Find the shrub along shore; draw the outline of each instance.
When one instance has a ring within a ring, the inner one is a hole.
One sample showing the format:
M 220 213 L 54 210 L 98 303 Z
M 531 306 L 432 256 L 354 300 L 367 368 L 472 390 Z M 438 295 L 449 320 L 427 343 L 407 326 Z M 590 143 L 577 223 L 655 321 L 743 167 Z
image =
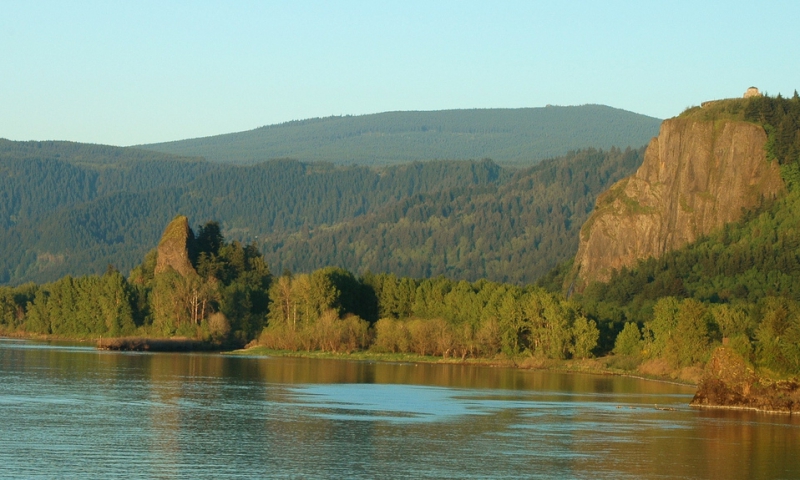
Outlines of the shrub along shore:
M 389 353 L 372 351 L 338 352 L 278 350 L 260 346 L 251 346 L 247 348 L 224 352 L 224 354 L 247 357 L 292 357 L 301 358 L 394 363 L 468 365 L 502 368 L 514 368 L 530 370 L 542 370 L 560 373 L 568 373 L 607 376 L 619 376 L 691 386 L 696 386 L 701 377 L 678 377 L 640 372 L 624 367 L 630 362 L 615 355 L 596 358 L 555 360 L 525 356 L 510 358 L 503 356 L 492 358 L 469 357 L 464 359 L 456 357 L 447 357 L 409 353 Z
M 163 352 L 216 351 L 220 350 L 220 344 L 215 342 L 187 338 L 183 337 L 175 338 L 120 337 L 115 338 L 99 338 L 95 346 L 101 350 L 140 351 Z

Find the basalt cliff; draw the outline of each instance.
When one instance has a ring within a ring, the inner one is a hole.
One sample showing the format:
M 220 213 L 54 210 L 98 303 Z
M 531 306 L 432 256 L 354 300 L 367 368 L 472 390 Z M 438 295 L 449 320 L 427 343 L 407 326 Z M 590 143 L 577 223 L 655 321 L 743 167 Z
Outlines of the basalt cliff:
M 172 269 L 184 277 L 188 276 L 196 272 L 190 260 L 190 245 L 194 237 L 189 225 L 188 220 L 186 216 L 179 215 L 170 222 L 165 229 L 157 248 L 157 262 L 155 268 L 155 273 L 158 274 Z
M 763 199 L 776 196 L 784 187 L 777 162 L 768 161 L 765 153 L 766 133 L 761 126 L 748 122 L 728 120 L 709 121 L 680 117 L 663 121 L 659 135 L 648 145 L 643 163 L 635 174 L 618 182 L 598 198 L 594 212 L 582 227 L 578 252 L 566 286 L 572 285 L 575 291 L 580 291 L 593 280 L 608 281 L 614 270 L 632 266 L 640 259 L 656 257 L 694 241 L 729 222 L 738 220 L 746 210 L 756 207 Z

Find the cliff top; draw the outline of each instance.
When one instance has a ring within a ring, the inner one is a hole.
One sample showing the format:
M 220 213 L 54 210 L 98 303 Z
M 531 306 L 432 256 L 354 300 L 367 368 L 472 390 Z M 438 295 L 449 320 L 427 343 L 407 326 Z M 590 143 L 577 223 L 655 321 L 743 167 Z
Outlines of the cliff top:
M 700 106 L 689 107 L 680 114 L 677 118 L 685 118 L 700 121 L 747 121 L 746 116 L 747 105 L 751 102 L 751 98 L 734 98 L 730 99 L 726 99 L 703 102 Z
M 166 243 L 178 240 L 178 241 L 185 240 L 189 226 L 188 219 L 185 215 L 177 215 L 166 227 L 159 242 L 159 246 L 166 244 Z

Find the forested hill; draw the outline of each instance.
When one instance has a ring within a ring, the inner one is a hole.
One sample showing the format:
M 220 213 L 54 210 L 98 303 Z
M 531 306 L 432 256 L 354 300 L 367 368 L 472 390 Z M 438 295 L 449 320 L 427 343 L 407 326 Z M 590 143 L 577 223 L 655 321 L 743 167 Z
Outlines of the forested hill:
M 306 164 L 290 160 L 277 160 L 251 166 L 223 166 L 200 162 L 156 162 L 110 163 L 102 166 L 78 165 L 58 160 L 24 159 L 4 159 L 0 164 L 0 192 L 4 198 L 0 222 L 8 227 L 0 231 L 0 281 L 14 283 L 27 280 L 48 281 L 67 275 L 102 271 L 109 262 L 126 272 L 156 243 L 161 227 L 179 212 L 189 212 L 193 218 L 218 220 L 232 238 L 250 241 L 260 235 L 332 223 L 363 214 L 378 206 L 415 194 L 463 185 L 498 181 L 503 171 L 491 162 L 438 162 L 394 167 L 381 172 L 365 167 L 335 167 L 329 164 Z
M 533 280 L 538 272 L 571 254 L 577 241 L 577 229 L 593 203 L 597 193 L 638 166 L 640 150 L 585 151 L 545 162 L 531 169 L 516 171 L 501 167 L 491 161 L 434 161 L 378 168 L 275 160 L 247 166 L 223 165 L 169 156 L 156 161 L 119 158 L 115 161 L 76 161 L 76 155 L 59 154 L 55 144 L 42 144 L 55 150 L 45 155 L 32 155 L 30 149 L 41 148 L 30 142 L 9 146 L 0 157 L 0 283 L 45 282 L 69 275 L 103 272 L 110 263 L 126 273 L 157 243 L 162 227 L 179 212 L 199 222 L 218 220 L 226 237 L 248 243 L 256 242 L 273 271 L 309 271 L 329 265 L 414 276 L 443 273 L 457 279 L 487 277 L 524 282 Z M 96 149 L 105 147 L 68 144 L 68 150 Z M 300 252 L 314 252 L 300 263 Z M 434 267 L 421 270 L 423 260 Z
M 16 141 L 0 138 L 0 160 L 9 161 L 32 160 L 36 161 L 49 160 L 58 160 L 74 164 L 91 165 L 116 164 L 138 162 L 198 162 L 203 160 L 199 158 L 189 158 L 148 150 L 96 144 L 91 144 L 63 141 Z
M 608 186 L 642 164 L 643 150 L 584 150 L 516 172 L 509 181 L 462 187 L 411 196 L 370 213 L 329 226 L 298 232 L 281 232 L 268 236 L 263 242 L 265 257 L 273 265 L 293 271 L 310 271 L 328 265 L 336 265 L 353 271 L 392 272 L 402 276 L 429 278 L 441 275 L 451 278 L 475 281 L 481 279 L 518 284 L 533 283 L 560 262 L 574 255 L 578 242 L 578 231 L 593 209 L 595 198 Z
M 267 126 L 244 132 L 140 146 L 145 149 L 180 155 L 204 157 L 212 162 L 246 164 L 277 158 L 292 158 L 304 161 L 323 161 L 338 164 L 382 165 L 437 159 L 473 159 L 490 158 L 500 164 L 531 165 L 541 160 L 565 154 L 569 151 L 588 148 L 640 147 L 658 133 L 659 119 L 601 105 L 584 105 L 567 107 L 550 106 L 541 108 L 452 110 L 421 112 L 393 112 L 356 116 L 342 116 L 312 119 Z

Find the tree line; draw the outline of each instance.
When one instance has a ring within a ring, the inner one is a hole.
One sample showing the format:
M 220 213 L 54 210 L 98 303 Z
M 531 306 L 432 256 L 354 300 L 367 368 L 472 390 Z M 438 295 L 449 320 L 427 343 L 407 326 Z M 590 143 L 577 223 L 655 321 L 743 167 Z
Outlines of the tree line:
M 69 276 L 48 284 L 0 287 L 0 334 L 19 332 L 77 338 L 90 338 L 131 335 L 162 337 L 178 335 L 212 341 L 223 347 L 257 344 L 280 350 L 342 352 L 367 351 L 441 356 L 446 358 L 569 359 L 615 354 L 614 363 L 628 369 L 648 360 L 659 360 L 673 370 L 704 364 L 717 346 L 725 343 L 753 365 L 775 377 L 800 374 L 800 302 L 795 289 L 771 290 L 773 283 L 761 294 L 745 297 L 703 297 L 700 289 L 675 289 L 664 284 L 645 295 L 624 278 L 642 278 L 642 271 L 663 259 L 641 262 L 639 268 L 619 272 L 608 284 L 594 283 L 583 293 L 568 300 L 561 294 L 536 285 L 521 286 L 482 280 L 472 282 L 441 277 L 422 279 L 368 273 L 358 276 L 342 268 L 328 267 L 307 273 L 272 275 L 257 247 L 225 240 L 217 223 L 211 222 L 196 228 L 189 240 L 192 271 L 184 276 L 171 269 L 156 274 L 158 250 L 152 250 L 127 278 L 110 266 L 103 275 Z M 738 225 L 753 228 L 753 222 L 784 210 L 773 206 Z M 734 225 L 728 227 L 728 238 L 741 238 Z M 799 202 L 794 191 L 780 201 Z M 660 265 L 684 265 L 675 259 Z M 696 246 L 672 254 L 677 258 Z M 747 275 L 761 267 L 746 268 Z M 765 278 L 777 278 L 769 271 Z M 707 278 L 697 284 L 714 281 Z
M 481 357 L 529 355 L 544 358 L 588 357 L 593 354 L 599 333 L 594 322 L 584 317 L 573 303 L 537 287 L 523 287 L 486 281 L 471 282 L 449 280 L 445 278 L 417 279 L 386 274 L 356 276 L 342 268 L 328 267 L 305 274 L 285 273 L 275 279 L 255 246 L 225 240 L 217 223 L 209 222 L 190 233 L 189 255 L 193 270 L 183 275 L 170 268 L 157 273 L 158 250 L 151 251 L 127 279 L 110 266 L 104 274 L 65 278 L 43 285 L 27 284 L 16 287 L 0 287 L 0 329 L 5 333 L 20 332 L 78 338 L 130 335 L 164 336 L 181 335 L 215 341 L 221 345 L 240 346 L 254 340 L 269 347 L 296 350 L 351 351 L 364 349 L 459 357 Z
M 710 102 L 702 107 L 692 107 L 683 112 L 680 116 L 699 119 L 705 121 L 736 120 L 756 123 L 765 129 L 768 139 L 765 149 L 769 160 L 776 160 L 782 165 L 797 163 L 800 158 L 800 137 L 796 134 L 800 128 L 800 96 L 795 89 L 792 97 L 786 98 L 779 94 L 774 97 L 767 95 L 738 99 L 731 99 L 714 102 Z
M 512 358 L 523 356 L 555 359 L 591 357 L 596 346 L 598 331 L 594 322 L 583 317 L 575 306 L 559 296 L 535 287 L 522 287 L 483 280 L 477 282 L 455 281 L 444 278 L 416 279 L 389 274 L 367 275 L 357 279 L 344 269 L 326 268 L 312 273 L 293 276 L 287 273 L 276 279 L 271 290 L 271 306 L 268 325 L 258 338 L 258 343 L 271 348 L 293 350 L 350 351 L 369 348 L 374 351 L 465 358 L 505 356 Z
M 359 272 L 336 266 L 272 273 L 258 243 L 224 239 L 222 225 L 211 222 L 198 227 L 191 237 L 192 275 L 155 271 L 157 252 L 150 252 L 128 278 L 111 267 L 102 275 L 66 277 L 52 283 L 0 287 L 0 327 L 4 333 L 17 331 L 78 337 L 135 333 L 158 336 L 187 335 L 236 346 L 254 341 L 273 348 L 296 350 L 411 352 L 452 357 L 580 358 L 614 352 L 620 365 L 632 366 L 656 360 L 673 369 L 702 365 L 718 345 L 727 344 L 753 366 L 777 378 L 800 374 L 800 162 L 792 158 L 798 127 L 793 136 L 768 131 L 768 156 L 779 162 L 788 190 L 731 224 L 683 248 L 614 273 L 609 283 L 595 283 L 568 299 L 562 294 L 563 275 L 570 267 L 568 259 L 536 282 L 498 282 L 485 278 L 453 279 L 452 270 L 446 276 Z M 635 162 L 639 150 L 585 151 L 511 175 L 490 162 L 413 165 L 395 173 L 405 180 L 360 202 L 331 203 L 316 219 L 361 209 L 364 223 L 373 217 L 408 226 L 408 240 L 389 228 L 381 240 L 398 251 L 400 260 L 413 260 L 414 250 L 403 250 L 404 244 L 424 240 L 432 245 L 466 239 L 460 251 L 469 253 L 469 242 L 490 252 L 491 238 L 465 233 L 486 231 L 499 237 L 519 223 L 531 230 L 550 217 L 567 226 L 567 210 L 581 211 L 583 204 L 577 190 L 591 192 Z M 285 161 L 291 176 L 313 189 L 329 178 L 381 183 L 390 172 L 371 177 L 371 171 Z M 735 101 L 729 115 L 760 115 L 758 122 L 790 123 L 800 98 Z M 285 239 L 302 238 L 308 246 L 335 225 L 304 225 Z M 70 219 L 84 231 L 108 232 L 90 212 L 78 209 Z M 557 190 L 569 192 L 567 184 L 577 185 L 573 203 L 559 214 L 555 201 Z M 322 188 L 308 204 L 294 198 L 290 211 L 305 212 L 333 190 Z M 468 183 L 436 191 L 437 177 L 446 182 L 454 167 Z M 527 197 L 504 192 L 529 191 L 548 201 L 523 210 Z M 414 228 L 414 224 L 443 225 L 455 220 L 440 240 L 435 229 Z M 594 181 L 581 164 L 600 165 L 604 174 Z M 202 186 L 225 199 L 238 194 L 235 190 L 214 190 L 210 180 Z M 333 245 L 349 242 L 349 236 L 329 235 Z M 160 200 L 153 195 L 152 205 L 142 200 L 141 210 L 155 209 Z M 182 190 L 164 188 L 164 195 L 185 198 Z M 268 166 L 240 167 L 253 176 Z M 354 242 L 363 259 L 373 249 Z M 377 199 L 396 199 L 397 204 L 376 205 Z M 459 251 L 445 250 L 444 255 L 461 260 Z M 697 115 L 715 114 L 707 109 Z

